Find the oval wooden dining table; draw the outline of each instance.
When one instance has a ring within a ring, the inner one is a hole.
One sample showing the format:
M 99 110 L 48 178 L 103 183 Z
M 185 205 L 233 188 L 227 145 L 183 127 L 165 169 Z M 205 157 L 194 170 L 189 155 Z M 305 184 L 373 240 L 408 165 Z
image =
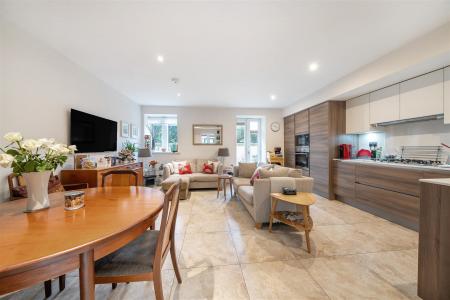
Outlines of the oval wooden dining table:
M 8 202 L 0 204 L 0 295 L 21 289 L 67 273 L 79 268 L 80 299 L 95 299 L 94 266 L 94 261 L 122 247 L 142 234 L 154 221 L 163 207 L 164 195 L 161 191 L 151 188 L 130 186 L 132 187 L 110 187 L 85 189 L 85 207 L 74 211 L 65 211 L 64 206 L 64 193 L 50 194 L 50 208 L 42 211 L 31 213 L 24 213 L 26 199 Z

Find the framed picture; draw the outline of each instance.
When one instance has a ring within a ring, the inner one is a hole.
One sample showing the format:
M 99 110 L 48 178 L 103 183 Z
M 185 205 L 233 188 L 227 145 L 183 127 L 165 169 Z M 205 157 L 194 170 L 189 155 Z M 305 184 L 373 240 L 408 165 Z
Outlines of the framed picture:
M 130 137 L 130 124 L 128 122 L 122 121 L 121 122 L 121 137 Z
M 137 139 L 139 136 L 139 129 L 137 125 L 135 124 L 131 124 L 131 138 Z

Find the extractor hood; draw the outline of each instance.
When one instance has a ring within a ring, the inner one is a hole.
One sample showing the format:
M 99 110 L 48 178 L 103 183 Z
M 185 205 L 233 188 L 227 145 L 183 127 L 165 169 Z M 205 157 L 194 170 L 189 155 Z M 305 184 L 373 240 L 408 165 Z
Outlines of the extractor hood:
M 444 114 L 437 114 L 439 115 L 434 115 L 421 117 L 406 119 L 391 121 L 387 122 L 383 122 L 374 124 L 370 124 L 375 127 L 380 126 L 387 126 L 391 125 L 407 123 L 424 121 L 433 120 L 443 119 L 444 118 Z

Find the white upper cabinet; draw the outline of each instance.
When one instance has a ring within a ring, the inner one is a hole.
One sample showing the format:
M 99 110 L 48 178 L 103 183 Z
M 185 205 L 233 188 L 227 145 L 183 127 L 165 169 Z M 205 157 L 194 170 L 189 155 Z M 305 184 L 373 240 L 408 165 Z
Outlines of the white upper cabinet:
M 359 97 L 346 101 L 346 134 L 354 134 L 367 132 L 371 130 L 370 123 L 370 104 L 369 102 L 370 98 L 368 93 Z
M 450 67 L 448 67 L 444 69 L 444 123 L 446 124 L 450 124 Z
M 400 119 L 400 88 L 399 84 L 398 84 L 375 91 L 370 94 L 370 124 L 373 124 L 385 122 L 395 121 Z
M 443 70 L 441 69 L 400 83 L 400 119 L 406 119 L 429 116 L 443 113 Z

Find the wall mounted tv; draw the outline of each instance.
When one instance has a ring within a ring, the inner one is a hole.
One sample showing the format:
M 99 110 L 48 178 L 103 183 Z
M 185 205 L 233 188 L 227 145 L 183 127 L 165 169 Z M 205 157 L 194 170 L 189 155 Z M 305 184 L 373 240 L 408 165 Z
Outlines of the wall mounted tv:
M 96 116 L 73 109 L 71 109 L 70 134 L 70 144 L 76 145 L 79 153 L 94 152 L 117 151 L 117 122 Z

